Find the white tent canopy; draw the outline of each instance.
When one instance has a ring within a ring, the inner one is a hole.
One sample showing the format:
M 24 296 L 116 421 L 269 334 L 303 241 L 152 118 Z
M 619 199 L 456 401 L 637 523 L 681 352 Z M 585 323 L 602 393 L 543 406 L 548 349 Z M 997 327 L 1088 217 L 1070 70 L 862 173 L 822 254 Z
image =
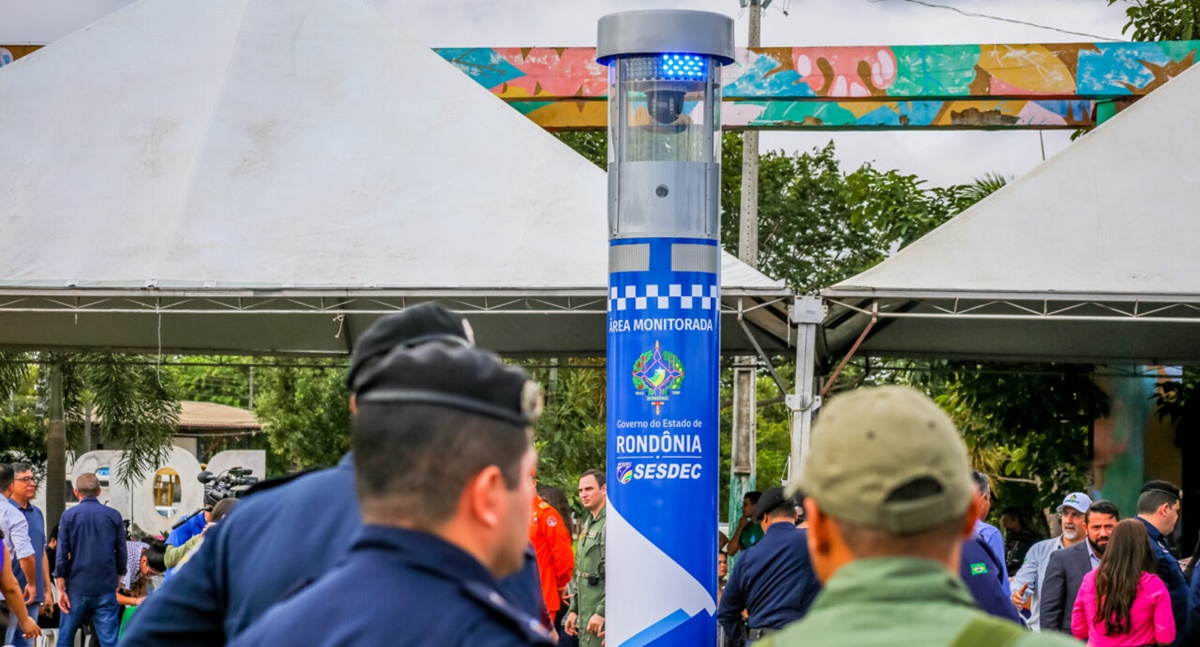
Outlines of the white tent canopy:
M 889 356 L 1097 362 L 1200 363 L 1200 177 L 1195 170 L 1200 133 L 1192 113 L 1200 101 L 1200 70 L 1189 70 L 1032 171 L 879 265 L 822 292 L 830 310 L 824 324 L 826 352 L 843 355 L 876 316 L 876 322 L 860 347 L 860 353 Z
M 373 318 L 419 301 L 437 300 L 470 316 L 482 345 L 518 354 L 600 353 L 604 350 L 607 272 L 605 174 L 458 71 L 362 0 L 212 0 L 188 3 L 142 0 L 0 71 L 0 142 L 0 347 L 182 352 L 344 353 Z M 726 254 L 723 265 L 724 345 L 727 350 L 751 351 L 750 329 L 766 349 L 787 346 L 786 288 Z

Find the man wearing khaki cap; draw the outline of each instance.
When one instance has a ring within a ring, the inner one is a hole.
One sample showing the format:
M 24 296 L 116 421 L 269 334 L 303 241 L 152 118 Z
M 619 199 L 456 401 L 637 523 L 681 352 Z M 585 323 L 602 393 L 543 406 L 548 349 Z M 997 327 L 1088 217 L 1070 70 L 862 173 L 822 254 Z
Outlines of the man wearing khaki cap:
M 877 387 L 841 395 L 825 406 L 816 424 L 798 478 L 788 486 L 788 494 L 803 491 L 808 523 L 808 543 L 815 572 L 825 586 L 804 619 L 759 643 L 757 647 L 842 645 L 1003 646 L 1078 645 L 1065 637 L 1030 633 L 1014 624 L 991 617 L 977 609 L 958 573 L 962 541 L 971 535 L 979 511 L 964 444 L 950 419 L 925 395 L 905 387 Z

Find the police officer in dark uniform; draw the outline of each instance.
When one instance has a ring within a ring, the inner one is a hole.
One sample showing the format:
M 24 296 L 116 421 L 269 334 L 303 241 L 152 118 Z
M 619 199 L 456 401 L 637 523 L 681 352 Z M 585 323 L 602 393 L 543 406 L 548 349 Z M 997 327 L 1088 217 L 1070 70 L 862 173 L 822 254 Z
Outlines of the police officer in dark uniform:
M 723 592 L 717 616 L 727 636 L 737 636 L 742 610 L 748 611 L 749 618 L 748 645 L 804 616 L 821 587 L 810 562 L 806 531 L 795 526 L 798 516 L 796 501 L 783 495 L 783 487 L 776 487 L 764 492 L 753 512 L 766 530 L 764 537 L 742 555 L 735 565 Z
M 497 591 L 497 579 L 522 569 L 534 486 L 527 476 L 537 463 L 531 428 L 541 408 L 537 386 L 521 369 L 505 366 L 495 355 L 473 348 L 428 344 L 414 348 L 397 348 L 382 361 L 357 391 L 358 409 L 352 439 L 358 497 L 365 527 L 345 561 L 310 587 L 278 605 L 229 644 L 233 647 L 268 645 L 286 647 L 461 645 L 480 646 L 553 645 L 539 621 L 508 603 Z M 369 592 L 369 598 L 350 594 L 359 591 Z
M 344 558 L 362 526 L 354 486 L 352 458 L 348 453 L 336 467 L 260 484 L 239 504 L 239 508 L 206 536 L 205 547 L 141 606 L 122 638 L 122 647 L 180 647 L 220 645 L 238 635 L 275 603 L 324 574 Z M 434 304 L 421 304 L 379 319 L 356 341 L 346 381 L 352 394 L 375 365 L 395 347 L 430 343 L 464 346 L 474 343 L 471 329 L 464 319 Z M 520 599 L 541 600 L 536 571 L 527 578 L 532 593 Z

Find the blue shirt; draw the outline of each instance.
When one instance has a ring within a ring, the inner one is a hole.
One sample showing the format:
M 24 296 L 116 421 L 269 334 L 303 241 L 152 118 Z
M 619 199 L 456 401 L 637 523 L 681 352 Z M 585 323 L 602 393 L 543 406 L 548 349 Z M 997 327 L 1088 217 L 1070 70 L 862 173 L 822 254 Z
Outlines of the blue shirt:
M 185 523 L 174 529 L 169 534 L 165 544 L 171 546 L 181 546 L 189 540 L 202 532 L 207 523 L 204 512 L 198 512 L 189 519 Z
M 28 526 L 30 542 L 34 549 L 35 565 L 36 595 L 32 602 L 41 602 L 45 600 L 45 579 L 43 575 L 43 562 L 45 558 L 44 548 L 46 543 L 44 515 L 31 501 L 28 508 L 23 508 L 14 500 L 9 497 L 8 502 L 18 510 L 26 519 Z M 20 586 L 24 588 L 27 584 L 26 576 L 18 561 L 13 559 L 12 569 Z
M 1030 600 L 1030 617 L 1027 624 L 1035 631 L 1040 631 L 1040 591 L 1045 578 L 1050 555 L 1063 547 L 1061 534 L 1060 536 L 1038 542 L 1027 552 L 1024 563 L 1010 584 L 1010 589 L 1020 590 L 1027 584 L 1026 595 Z
M 55 575 L 64 579 L 68 596 L 88 596 L 115 595 L 119 576 L 125 575 L 127 559 L 125 532 L 121 516 L 116 510 L 102 504 L 94 497 L 84 497 L 78 504 L 65 511 L 60 520 Z
M 725 586 L 717 616 L 728 637 L 734 634 L 743 609 L 748 611 L 750 629 L 768 628 L 779 629 L 805 615 L 821 588 L 812 568 L 807 542 L 807 533 L 790 522 L 775 522 L 768 527 L 762 539 L 744 553 L 735 565 Z
M 1171 645 L 1185 645 L 1186 631 L 1177 631 L 1181 628 L 1185 628 L 1188 614 L 1188 604 L 1189 588 L 1178 561 L 1170 553 L 1165 544 L 1162 533 L 1145 519 L 1137 517 L 1144 525 L 1149 535 L 1156 562 L 1156 574 L 1162 579 L 1168 590 L 1171 600 L 1172 611 L 1177 629 L 1176 639 Z
M 284 483 L 256 492 L 241 500 L 235 510 L 209 531 L 200 550 L 144 602 L 123 635 L 121 647 L 177 647 L 219 645 L 237 636 L 274 604 L 325 574 L 345 557 L 362 527 L 355 489 L 352 459 L 348 453 L 334 468 L 304 474 Z M 361 596 L 342 593 L 341 597 L 361 601 Z M 540 588 L 535 599 L 541 604 Z
M 975 532 L 984 542 L 988 547 L 993 555 L 998 558 L 1002 575 L 1003 587 L 1007 595 L 1011 596 L 1011 589 L 1009 585 L 1009 576 L 1006 562 L 1004 558 L 1006 554 L 1003 535 L 998 528 L 981 520 L 977 520 L 974 527 Z
M 960 576 L 967 586 L 980 609 L 991 615 L 1013 621 L 1023 626 L 1024 623 L 1001 582 L 1008 584 L 1003 571 L 1003 560 L 996 555 L 978 534 L 973 535 L 962 542 L 962 555 L 960 565 Z
M 434 535 L 405 529 L 367 525 L 344 563 L 299 594 L 268 611 L 264 617 L 231 642 L 230 647 L 271 646 L 338 647 L 349 644 L 358 647 L 414 647 L 428 645 L 469 645 L 473 647 L 552 646 L 539 621 L 511 605 L 497 592 L 495 580 L 481 563 L 458 547 Z M 351 594 L 366 591 L 368 596 Z

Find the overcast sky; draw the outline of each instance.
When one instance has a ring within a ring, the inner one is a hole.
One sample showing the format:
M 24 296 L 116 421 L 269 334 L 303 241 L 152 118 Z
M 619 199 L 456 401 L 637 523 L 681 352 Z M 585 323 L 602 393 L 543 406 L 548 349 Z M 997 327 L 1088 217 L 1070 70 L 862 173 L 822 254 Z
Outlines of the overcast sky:
M 765 12 L 762 30 L 763 46 L 873 45 L 971 43 L 1090 42 L 1097 38 L 1123 39 L 1120 32 L 1125 20 L 1122 3 L 1111 7 L 1103 0 L 922 0 L 928 2 L 1092 35 L 1075 35 L 1008 22 L 964 16 L 948 10 L 922 6 L 908 0 L 774 0 Z M 594 46 L 597 18 L 615 11 L 652 8 L 686 8 L 719 12 L 735 17 L 738 45 L 746 45 L 749 17 L 736 0 L 362 0 L 375 3 L 430 46 Z M 869 160 L 884 169 L 896 168 L 940 184 L 967 182 L 990 171 L 1011 175 L 1023 174 L 1043 159 L 1038 132 L 947 132 L 915 132 L 773 133 L 762 136 L 763 149 L 803 150 L 834 140 L 847 170 Z M 125 5 L 129 0 L 0 0 L 0 44 L 47 43 Z M 1069 131 L 1044 132 L 1046 153 L 1049 157 L 1068 144 Z

